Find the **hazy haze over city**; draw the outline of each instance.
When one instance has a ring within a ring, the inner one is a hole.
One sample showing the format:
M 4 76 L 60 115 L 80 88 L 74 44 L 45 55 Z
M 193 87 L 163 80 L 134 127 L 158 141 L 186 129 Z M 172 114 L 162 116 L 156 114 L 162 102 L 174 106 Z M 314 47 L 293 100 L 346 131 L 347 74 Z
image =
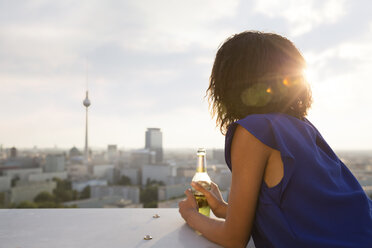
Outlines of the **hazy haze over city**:
M 144 132 L 147 127 L 160 127 L 163 132 L 163 147 L 168 148 L 191 147 L 223 147 L 224 139 L 208 112 L 208 103 L 204 97 L 213 60 L 218 47 L 224 39 L 235 33 L 247 30 L 258 30 L 278 33 L 291 39 L 302 52 L 308 63 L 307 75 L 313 90 L 314 103 L 308 117 L 334 149 L 372 149 L 370 106 L 372 51 L 372 2 L 366 0 L 348 1 L 292 0 L 276 1 L 261 0 L 249 1 L 92 1 L 0 1 L 0 94 L 1 130 L 0 143 L 5 147 L 51 147 L 55 145 L 68 148 L 73 146 L 84 147 L 85 112 L 82 102 L 85 96 L 87 63 L 89 95 L 92 103 L 89 109 L 89 142 L 91 147 L 104 147 L 108 144 L 117 144 L 121 147 L 142 147 L 144 143 Z

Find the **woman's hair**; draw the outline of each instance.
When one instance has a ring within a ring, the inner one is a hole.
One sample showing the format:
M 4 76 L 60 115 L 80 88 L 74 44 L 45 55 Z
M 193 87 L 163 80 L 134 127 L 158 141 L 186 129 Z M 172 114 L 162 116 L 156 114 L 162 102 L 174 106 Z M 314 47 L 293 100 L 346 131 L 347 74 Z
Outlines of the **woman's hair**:
M 304 77 L 303 72 L 306 65 L 305 60 L 291 41 L 277 34 L 252 31 L 246 31 L 229 37 L 220 47 L 216 55 L 210 78 L 210 82 L 207 92 L 211 111 L 213 116 L 217 116 L 217 125 L 224 134 L 231 123 L 244 117 L 251 114 L 258 114 L 276 112 L 284 113 L 302 119 L 305 117 L 312 101 L 310 88 Z

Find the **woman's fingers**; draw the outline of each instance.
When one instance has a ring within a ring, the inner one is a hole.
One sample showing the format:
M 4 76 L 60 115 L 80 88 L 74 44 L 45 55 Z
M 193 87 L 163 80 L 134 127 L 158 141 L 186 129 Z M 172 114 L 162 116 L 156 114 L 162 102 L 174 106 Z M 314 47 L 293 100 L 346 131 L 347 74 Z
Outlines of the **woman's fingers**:
M 214 190 L 219 190 L 218 185 L 213 182 L 211 182 L 211 189 Z
M 191 182 L 191 186 L 198 191 L 204 194 L 205 194 L 210 191 L 207 190 L 202 186 L 198 183 L 196 182 Z
M 219 188 L 218 185 L 212 182 L 211 187 L 211 192 L 214 193 L 215 196 L 219 198 L 220 198 L 219 196 L 221 193 Z
M 186 190 L 185 193 L 187 197 L 187 198 L 183 200 L 178 203 L 179 207 L 179 211 L 181 215 L 185 220 L 187 223 L 187 217 L 191 211 L 197 211 L 197 204 L 193 195 L 190 190 Z
M 198 183 L 196 182 L 191 182 L 191 186 L 195 188 L 194 189 L 200 192 L 206 196 L 208 198 L 210 198 L 212 195 L 210 191 L 206 189 Z
M 188 199 L 184 200 L 189 202 L 190 205 L 191 203 L 192 207 L 197 208 L 197 204 L 193 194 L 190 189 L 186 189 L 188 190 L 185 190 L 185 194 L 186 194 L 187 198 Z

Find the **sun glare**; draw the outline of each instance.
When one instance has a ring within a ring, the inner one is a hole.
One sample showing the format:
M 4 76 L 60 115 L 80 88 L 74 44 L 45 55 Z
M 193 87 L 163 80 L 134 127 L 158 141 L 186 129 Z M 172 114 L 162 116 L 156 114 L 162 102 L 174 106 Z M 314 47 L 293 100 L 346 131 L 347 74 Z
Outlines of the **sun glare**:
M 311 84 L 315 81 L 316 75 L 316 73 L 311 68 L 308 68 L 304 69 L 303 73 L 305 78 L 307 82 Z

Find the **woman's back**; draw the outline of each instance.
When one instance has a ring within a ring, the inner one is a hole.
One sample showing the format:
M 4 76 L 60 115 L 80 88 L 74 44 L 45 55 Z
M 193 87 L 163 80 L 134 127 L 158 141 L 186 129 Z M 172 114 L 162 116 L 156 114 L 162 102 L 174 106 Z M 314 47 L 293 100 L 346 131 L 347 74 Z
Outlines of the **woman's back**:
M 366 195 L 358 182 L 348 169 L 338 158 L 322 137 L 315 127 L 306 119 L 302 120 L 285 114 L 273 113 L 269 114 L 252 114 L 234 123 L 230 126 L 226 136 L 226 162 L 231 169 L 231 160 L 230 156 L 231 142 L 237 123 L 246 129 L 264 144 L 280 152 L 284 167 L 284 175 L 279 184 L 270 188 L 263 181 L 260 193 L 252 235 L 257 247 L 372 247 L 372 202 Z

